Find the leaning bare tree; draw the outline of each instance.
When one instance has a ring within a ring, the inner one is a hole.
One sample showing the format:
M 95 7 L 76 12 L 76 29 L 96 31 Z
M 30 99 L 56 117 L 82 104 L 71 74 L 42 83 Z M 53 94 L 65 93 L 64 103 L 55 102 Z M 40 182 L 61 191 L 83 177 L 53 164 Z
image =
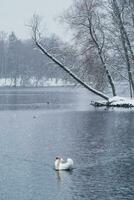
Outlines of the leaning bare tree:
M 48 52 L 42 45 L 40 41 L 41 37 L 40 30 L 40 17 L 37 15 L 33 15 L 33 17 L 29 26 L 32 32 L 32 37 L 33 41 L 36 46 L 43 54 L 47 56 L 56 64 L 60 67 L 73 78 L 84 87 L 95 94 L 105 99 L 105 100 L 109 100 L 109 97 L 103 93 L 93 88 L 84 82 L 76 75 L 66 66 L 65 66 L 57 59 Z
M 97 53 L 98 54 L 97 56 L 100 60 L 101 64 L 100 64 L 103 68 L 106 74 L 110 88 L 111 86 L 113 96 L 116 96 L 116 91 L 113 79 L 107 66 L 105 59 L 105 55 L 104 51 L 105 45 L 105 36 L 102 25 L 100 20 L 98 8 L 101 9 L 100 6 L 101 2 L 97 0 L 78 0 L 74 2 L 72 9 L 68 10 L 64 17 L 65 21 L 75 33 L 75 37 L 77 41 L 83 41 L 83 37 L 85 39 L 86 43 L 83 42 L 83 47 L 85 44 L 85 47 L 89 49 L 93 48 Z

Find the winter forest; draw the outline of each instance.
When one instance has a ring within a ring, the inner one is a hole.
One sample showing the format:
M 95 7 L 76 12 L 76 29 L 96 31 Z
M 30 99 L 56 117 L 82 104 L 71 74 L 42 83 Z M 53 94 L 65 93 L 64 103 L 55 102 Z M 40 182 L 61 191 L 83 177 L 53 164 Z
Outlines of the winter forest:
M 0 0 L 0 105 L 0 179 L 1 183 L 0 190 L 0 200 L 134 200 L 134 0 L 11 0 Z
M 134 92 L 134 76 L 133 72 L 134 58 L 134 0 L 77 0 L 72 3 L 71 7 L 64 12 L 59 18 L 60 23 L 64 23 L 69 31 L 71 31 L 73 36 L 71 41 L 67 43 L 54 34 L 46 36 L 46 33 L 41 33 L 40 42 L 48 51 L 76 74 L 84 81 L 91 85 L 95 88 L 102 91 L 109 88 L 113 96 L 116 96 L 118 92 L 118 86 L 123 87 L 125 84 L 128 96 L 132 97 Z M 24 40 L 18 38 L 14 32 L 10 33 L 5 33 L 3 29 L 0 34 L 0 77 L 3 85 L 14 86 L 43 86 L 44 81 L 55 78 L 56 82 L 60 79 L 73 83 L 74 82 L 64 71 L 59 68 L 46 56 L 42 55 L 33 43 L 32 39 Z
M 52 62 L 41 54 L 33 44 L 32 40 L 24 40 L 18 39 L 14 32 L 10 33 L 9 35 L 1 31 L 0 36 L 0 75 L 2 80 L 3 78 L 3 83 L 7 84 L 14 87 L 19 86 L 43 86 L 43 81 L 54 78 L 57 82 L 59 78 L 60 79 L 66 79 L 65 75 L 64 74 L 61 70 L 57 70 L 57 69 Z M 51 52 L 57 57 L 65 62 L 69 61 L 68 62 L 68 64 L 73 65 L 74 62 L 75 64 L 75 52 L 72 47 L 68 45 L 63 42 L 57 37 L 55 35 L 51 35 L 53 36 L 47 38 L 47 37 L 42 40 L 45 44 L 49 50 Z

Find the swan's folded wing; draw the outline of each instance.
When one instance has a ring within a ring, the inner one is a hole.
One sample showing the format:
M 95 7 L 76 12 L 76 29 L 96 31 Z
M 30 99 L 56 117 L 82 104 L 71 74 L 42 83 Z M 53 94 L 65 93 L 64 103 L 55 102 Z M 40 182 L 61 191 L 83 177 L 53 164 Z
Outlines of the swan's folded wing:
M 70 166 L 73 166 L 74 163 L 72 159 L 70 157 L 69 159 L 68 157 L 67 162 Z

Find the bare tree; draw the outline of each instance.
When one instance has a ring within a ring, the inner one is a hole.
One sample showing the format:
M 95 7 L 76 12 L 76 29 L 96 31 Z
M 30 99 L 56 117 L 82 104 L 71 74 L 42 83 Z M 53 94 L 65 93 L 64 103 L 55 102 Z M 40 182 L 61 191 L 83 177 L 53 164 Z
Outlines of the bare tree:
M 43 54 L 48 56 L 52 61 L 60 67 L 72 77 L 83 86 L 88 89 L 88 90 L 101 97 L 107 100 L 109 99 L 109 97 L 103 93 L 93 88 L 84 82 L 76 75 L 67 67 L 65 66 L 58 60 L 47 51 L 40 43 L 40 34 L 41 36 L 39 28 L 40 23 L 39 18 L 37 15 L 33 15 L 32 22 L 29 26 L 31 28 L 32 34 L 32 38 L 36 46 Z
M 119 6 L 117 1 L 116 0 L 112 0 L 111 2 L 113 13 L 113 18 L 115 22 L 118 26 L 120 34 L 122 46 L 123 46 L 125 58 L 127 67 L 129 81 L 130 93 L 131 98 L 132 96 L 132 90 L 134 93 L 134 84 L 133 80 L 131 67 L 131 63 L 129 55 L 129 51 L 130 52 L 133 62 L 134 60 L 134 54 L 132 48 L 131 43 L 128 36 L 127 32 L 124 25 L 123 19 L 121 13 L 121 9 L 119 9 Z
M 97 8 L 100 7 L 100 1 L 88 0 L 83 0 L 81 1 L 75 1 L 75 3 L 73 6 L 73 8 L 68 11 L 64 18 L 65 18 L 65 22 L 67 22 L 71 28 L 75 31 L 76 35 L 76 37 L 75 35 L 76 40 L 82 41 L 85 40 L 82 46 L 86 45 L 85 46 L 86 49 L 88 45 L 88 49 L 95 49 L 95 51 L 97 51 L 98 56 L 100 59 L 101 65 L 102 65 L 107 77 L 109 83 L 111 87 L 113 96 L 116 96 L 116 91 L 112 76 L 111 75 L 108 68 L 106 63 L 105 60 L 104 45 L 105 47 L 105 34 L 102 27 L 101 22 Z
M 0 76 L 1 78 L 5 78 L 5 83 L 6 81 L 6 59 L 7 61 L 6 57 L 7 59 L 6 50 L 6 46 L 7 34 L 5 32 L 1 31 L 0 34 Z

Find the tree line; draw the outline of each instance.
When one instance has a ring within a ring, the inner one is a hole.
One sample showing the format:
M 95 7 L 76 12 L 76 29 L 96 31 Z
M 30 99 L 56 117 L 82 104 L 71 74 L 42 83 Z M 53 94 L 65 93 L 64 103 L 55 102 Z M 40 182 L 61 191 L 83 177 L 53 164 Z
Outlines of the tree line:
M 118 94 L 116 86 L 122 87 L 122 82 L 126 82 L 128 86 L 128 93 L 131 98 L 134 94 L 134 82 L 133 78 L 134 74 L 134 0 L 75 0 L 70 7 L 60 18 L 62 22 L 67 24 L 73 35 L 72 43 L 68 44 L 62 41 L 61 39 L 54 35 L 46 37 L 41 36 L 39 39 L 39 44 L 46 49 L 49 54 L 53 56 L 65 66 L 79 77 L 83 81 L 90 84 L 94 89 L 103 90 L 107 87 L 111 88 L 111 93 L 115 96 Z M 4 32 L 1 32 L 0 37 L 0 77 L 5 79 L 5 81 L 9 78 L 15 87 L 18 77 L 21 82 L 22 87 L 26 85 L 30 78 L 34 78 L 37 86 L 42 78 L 56 78 L 57 80 L 60 78 L 66 79 L 73 81 L 62 69 L 58 68 L 54 62 L 47 56 L 42 55 L 38 50 L 37 45 L 34 46 L 32 40 L 21 40 L 17 38 L 14 32 L 13 32 L 7 36 Z
M 27 86 L 30 84 L 30 80 L 32 80 L 34 86 L 38 86 L 42 79 L 46 80 L 49 79 L 55 78 L 55 80 L 62 79 L 68 80 L 71 81 L 71 80 L 65 73 L 65 72 L 60 69 L 56 69 L 58 68 L 49 60 L 47 56 L 45 58 L 34 45 L 32 39 L 24 40 L 18 39 L 14 32 L 10 33 L 9 35 L 1 30 L 0 35 L 0 79 L 4 79 L 6 86 L 6 82 L 10 80 L 10 85 L 16 87 L 19 80 L 19 85 L 22 86 Z M 53 35 L 43 38 L 42 37 L 42 41 L 50 52 L 58 58 L 64 63 L 67 63 L 71 69 L 71 65 L 74 69 L 76 64 L 76 60 L 78 62 L 76 58 L 76 52 L 71 45 L 69 45 L 66 43 L 60 40 L 57 36 L 53 34 Z

